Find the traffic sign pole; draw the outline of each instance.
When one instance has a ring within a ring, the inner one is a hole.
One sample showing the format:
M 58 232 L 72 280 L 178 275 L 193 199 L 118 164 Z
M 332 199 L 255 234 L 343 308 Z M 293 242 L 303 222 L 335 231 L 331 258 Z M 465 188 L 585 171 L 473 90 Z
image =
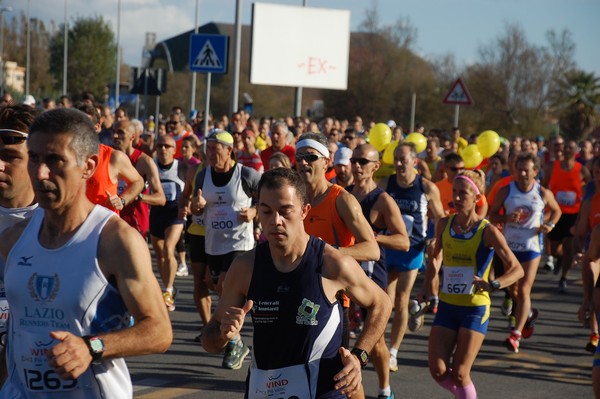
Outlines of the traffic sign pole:
M 459 113 L 459 109 L 460 105 L 456 104 L 455 106 L 454 115 L 454 123 L 453 127 L 458 127 Z
M 204 117 L 204 136 L 205 140 L 208 135 L 208 125 L 210 105 L 211 80 L 212 75 L 211 71 L 206 74 L 206 90 L 205 97 L 206 97 Z M 206 151 L 206 146 L 204 146 L 204 151 Z

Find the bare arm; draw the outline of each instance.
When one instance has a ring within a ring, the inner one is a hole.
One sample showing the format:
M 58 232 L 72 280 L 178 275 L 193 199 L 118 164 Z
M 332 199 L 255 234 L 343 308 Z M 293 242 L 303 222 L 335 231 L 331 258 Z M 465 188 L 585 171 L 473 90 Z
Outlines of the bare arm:
M 438 187 L 432 182 L 427 180 L 423 180 L 424 186 L 424 190 L 429 200 L 428 205 L 435 222 L 436 221 L 444 217 L 445 215 L 441 201 L 440 193 Z
M 542 187 L 542 197 L 546 205 L 545 218 L 546 222 L 539 229 L 544 233 L 549 233 L 553 228 L 548 224 L 554 225 L 558 222 L 562 214 L 560 207 L 551 191 Z
M 373 233 L 371 228 L 363 214 L 360 206 L 356 198 L 346 191 L 342 191 L 336 199 L 336 206 L 339 216 L 355 237 L 355 245 L 348 247 L 342 247 L 338 249 L 344 254 L 351 256 L 358 261 L 365 261 L 378 260 L 381 254 Z
M 377 222 L 381 220 L 389 232 L 389 236 L 384 234 L 376 236 L 377 243 L 385 248 L 401 251 L 407 251 L 410 247 L 410 240 L 407 233 L 406 227 L 401 215 L 399 208 L 390 195 L 384 192 L 378 197 L 375 207 L 380 211 Z
M 136 167 L 140 174 L 145 177 L 149 187 L 150 193 L 143 195 L 142 201 L 148 205 L 157 206 L 164 206 L 166 200 L 162 185 L 160 181 L 159 172 L 155 162 L 148 156 L 144 155 L 137 161 Z
M 169 348 L 172 340 L 172 330 L 170 320 L 163 302 L 159 286 L 152 270 L 150 255 L 145 242 L 139 234 L 119 218 L 113 217 L 104 228 L 99 242 L 98 253 L 98 263 L 106 278 L 114 277 L 120 294 L 130 315 L 136 320 L 134 326 L 115 331 L 97 334 L 103 339 L 106 348 L 103 357 L 109 358 L 133 356 L 163 352 Z M 62 379 L 75 379 L 88 369 L 92 359 L 88 347 L 82 338 L 65 331 L 53 331 L 50 336 L 61 342 L 50 349 L 47 353 L 49 364 Z
M 113 151 L 111 157 L 109 171 L 113 180 L 122 179 L 127 182 L 127 187 L 120 197 L 125 201 L 125 205 L 129 204 L 135 200 L 144 188 L 144 181 L 142 177 L 133 166 L 127 155 L 120 151 Z M 120 200 L 116 202 L 112 201 L 112 206 L 119 210 L 123 208 L 123 205 Z M 111 201 L 112 194 L 107 201 Z
M 502 224 L 506 222 L 506 215 L 501 215 L 500 212 L 503 207 L 508 194 L 509 187 L 505 186 L 498 190 L 496 197 L 490 209 L 489 215 L 489 219 L 491 223 L 498 224 Z
M 253 270 L 254 256 L 254 249 L 236 258 L 233 262 L 226 276 L 222 293 L 214 313 L 211 319 L 204 329 L 202 336 L 202 346 L 207 352 L 214 353 L 220 353 L 229 340 L 237 335 L 242 328 L 244 321 L 246 315 L 252 306 L 252 301 L 245 301 L 251 280 Z
M 441 236 L 448 222 L 448 218 L 444 217 L 435 224 L 435 231 L 434 236 L 435 238 L 433 251 L 431 255 L 428 259 L 424 282 L 420 296 L 423 301 L 427 301 L 430 296 L 434 294 L 432 291 L 432 283 L 434 279 L 438 274 L 441 267 L 441 262 L 435 262 L 434 260 L 442 256 L 442 243 Z

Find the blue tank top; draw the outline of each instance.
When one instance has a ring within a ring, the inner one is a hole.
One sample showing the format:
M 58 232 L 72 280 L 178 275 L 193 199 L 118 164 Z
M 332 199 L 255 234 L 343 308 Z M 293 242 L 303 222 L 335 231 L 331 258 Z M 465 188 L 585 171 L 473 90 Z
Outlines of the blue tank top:
M 322 285 L 322 267 L 325 242 L 311 235 L 303 257 L 298 266 L 291 272 L 283 273 L 275 268 L 267 242 L 259 244 L 256 249 L 253 273 L 247 297 L 255 302 L 251 314 L 254 328 L 253 341 L 253 364 L 250 370 L 250 384 L 254 383 L 252 374 L 262 375 L 265 370 L 277 370 L 299 365 L 301 372 L 305 372 L 312 397 L 335 397 L 333 376 L 343 368 L 338 351 L 342 344 L 342 308 L 338 302 L 331 303 L 325 295 Z M 264 381 L 266 388 L 273 381 Z
M 387 289 L 387 271 L 385 259 L 385 250 L 380 245 L 380 258 L 376 261 L 364 261 L 359 263 L 367 275 L 383 289 Z M 381 194 L 385 192 L 382 188 L 377 187 L 370 192 L 359 202 L 362 212 L 374 233 L 379 234 L 384 234 L 386 231 L 373 225 L 370 219 L 370 212 Z M 354 185 L 346 187 L 347 192 L 352 192 Z
M 426 218 L 428 201 L 424 191 L 422 177 L 417 174 L 411 187 L 407 188 L 403 188 L 399 186 L 396 180 L 396 175 L 389 176 L 387 187 L 385 191 L 394 199 L 400 210 L 407 229 L 407 232 L 410 238 L 410 245 L 411 249 L 421 250 L 424 248 L 426 233 Z

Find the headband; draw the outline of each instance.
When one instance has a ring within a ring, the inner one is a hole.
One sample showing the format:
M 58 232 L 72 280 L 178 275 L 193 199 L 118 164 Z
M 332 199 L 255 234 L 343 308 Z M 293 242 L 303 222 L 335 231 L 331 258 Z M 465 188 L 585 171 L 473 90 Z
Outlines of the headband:
M 303 139 L 296 144 L 296 149 L 304 148 L 309 147 L 307 148 L 312 148 L 316 150 L 322 154 L 323 156 L 327 157 L 331 156 L 328 150 L 324 145 L 317 141 L 312 139 Z
M 474 189 L 476 194 L 479 195 L 481 195 L 480 191 L 474 181 L 468 177 L 464 175 L 459 175 L 454 178 L 456 179 L 460 179 L 464 180 L 470 184 Z
M 8 129 L 0 128 L 0 134 L 9 133 L 15 133 L 25 137 L 28 137 L 28 133 L 12 129 Z

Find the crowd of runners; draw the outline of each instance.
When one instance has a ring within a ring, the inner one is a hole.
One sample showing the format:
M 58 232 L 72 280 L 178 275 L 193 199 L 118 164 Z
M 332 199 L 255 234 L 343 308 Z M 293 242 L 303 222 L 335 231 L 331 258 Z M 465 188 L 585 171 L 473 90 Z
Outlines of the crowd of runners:
M 382 149 L 374 124 L 356 116 L 350 119 L 258 118 L 242 111 L 209 119 L 206 133 L 202 113 L 189 120 L 178 106 L 163 118 L 139 121 L 120 108 L 113 112 L 89 96 L 73 104 L 65 97 L 56 108 L 46 100 L 39 109 L 30 104 L 18 104 L 7 95 L 0 100 L 0 272 L 5 292 L 0 295 L 2 351 L 7 355 L 0 398 L 132 397 L 132 387 L 123 357 L 166 351 L 173 339 L 167 312 L 178 311 L 177 278 L 193 277 L 193 300 L 199 316 L 197 342 L 210 352 L 223 353 L 223 368 L 239 370 L 252 352 L 246 397 L 364 398 L 360 369 L 371 361 L 379 378 L 378 398 L 394 398 L 389 375 L 397 370 L 405 333 L 422 329 L 425 311 L 435 314 L 429 338 L 428 363 L 432 379 L 457 398 L 477 398 L 477 391 L 469 374 L 484 340 L 489 323 L 492 291 L 505 291 L 501 307 L 509 329 L 503 345 L 511 352 L 526 351 L 540 313 L 530 298 L 538 268 L 556 274 L 557 294 L 578 288 L 568 281 L 582 279 L 581 307 L 573 310 L 591 334 L 581 349 L 597 353 L 600 258 L 600 141 L 590 138 L 577 142 L 561 135 L 499 138 L 492 154 L 474 164 L 468 145 L 478 144 L 478 134 L 463 137 L 459 128 L 426 130 L 421 124 L 415 128 L 422 143 L 415 143 L 394 120 L 386 123 L 389 144 Z M 252 317 L 253 342 L 244 342 L 239 334 L 247 314 Z M 593 375 L 595 394 L 600 398 L 600 356 L 596 354 Z M 147 243 L 151 243 L 157 267 L 154 272 Z M 421 272 L 424 284 L 415 285 Z M 392 332 L 383 333 L 389 320 Z

